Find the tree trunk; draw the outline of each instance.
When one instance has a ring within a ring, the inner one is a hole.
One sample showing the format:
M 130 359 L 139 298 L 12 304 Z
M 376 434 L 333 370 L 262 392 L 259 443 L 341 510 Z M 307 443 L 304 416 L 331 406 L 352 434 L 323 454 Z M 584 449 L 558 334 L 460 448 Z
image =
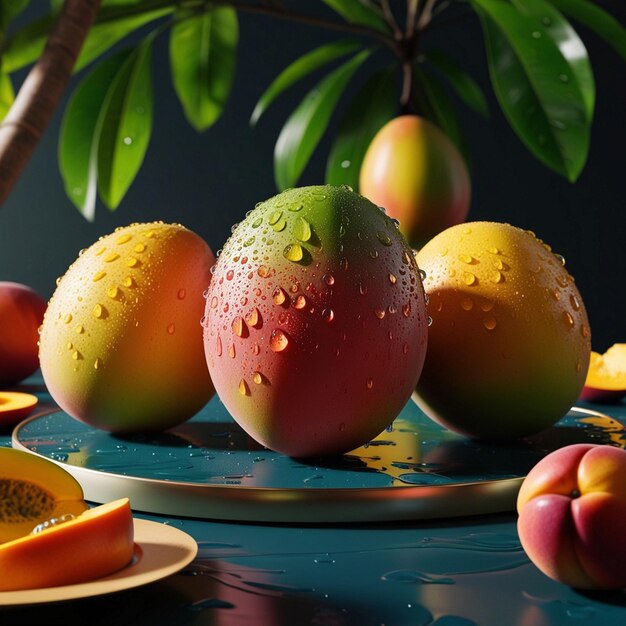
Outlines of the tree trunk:
M 14 103 L 7 115 L 0 125 L 0 205 L 3 204 L 22 172 L 47 127 L 69 79 L 85 39 L 97 15 L 100 5 L 100 0 L 66 0 L 40 58 L 32 68 L 19 91 Z

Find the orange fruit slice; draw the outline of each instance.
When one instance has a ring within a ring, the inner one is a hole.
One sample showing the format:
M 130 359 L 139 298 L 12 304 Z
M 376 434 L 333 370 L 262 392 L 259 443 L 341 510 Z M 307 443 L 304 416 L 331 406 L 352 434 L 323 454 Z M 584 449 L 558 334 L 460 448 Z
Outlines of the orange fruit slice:
M 626 394 L 626 343 L 617 343 L 612 346 L 603 354 L 591 352 L 590 363 L 581 397 L 582 400 L 591 401 L 607 401 L 619 399 Z
M 31 412 L 38 402 L 38 398 L 30 394 L 18 392 L 0 391 L 0 428 L 5 427 L 11 427 L 17 424 Z
M 39 525 L 31 534 L 0 545 L 0 572 L 5 573 L 0 578 L 0 591 L 10 591 L 60 586 L 84 582 L 105 576 L 122 568 L 130 562 L 133 554 L 133 520 L 128 498 L 124 498 L 90 509 L 70 520 L 49 520 Z
M 84 501 L 82 488 L 73 476 L 60 466 L 46 459 L 24 451 L 0 447 L 0 544 L 28 534 L 38 524 L 46 520 L 55 518 L 59 519 L 66 515 L 78 515 L 87 509 L 87 505 Z

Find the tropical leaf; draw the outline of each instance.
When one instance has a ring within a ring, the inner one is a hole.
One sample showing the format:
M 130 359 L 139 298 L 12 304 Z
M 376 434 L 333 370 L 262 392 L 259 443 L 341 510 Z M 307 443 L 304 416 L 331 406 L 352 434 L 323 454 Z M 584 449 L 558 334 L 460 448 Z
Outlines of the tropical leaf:
M 12 106 L 15 96 L 13 86 L 10 77 L 3 73 L 0 76 L 0 120 L 4 119 L 4 118 Z
M 418 64 L 414 67 L 415 84 L 413 95 L 417 108 L 423 116 L 441 129 L 460 151 L 468 165 L 470 161 L 467 143 L 458 120 L 452 100 L 447 90 L 436 76 Z
M 4 29 L 7 24 L 23 11 L 29 5 L 29 0 L 0 0 L 0 24 Z
M 344 18 L 348 22 L 372 28 L 384 33 L 389 33 L 389 28 L 378 8 L 366 0 L 323 0 L 323 2 Z
M 584 77 L 587 72 L 583 69 L 588 60 L 586 51 L 581 41 L 562 16 L 543 0 L 516 0 L 513 4 L 502 0 L 470 0 L 480 17 L 487 48 L 487 54 L 491 81 L 500 105 L 514 131 L 531 152 L 542 162 L 571 181 L 575 181 L 584 166 L 588 152 L 594 88 Z M 550 24 L 543 23 L 548 15 Z
M 259 99 L 251 116 L 250 123 L 253 127 L 262 115 L 276 98 L 295 83 L 319 68 L 334 60 L 357 50 L 360 46 L 359 42 L 349 41 L 334 41 L 313 50 L 300 57 L 284 69 L 272 82 Z
M 569 63 L 572 75 L 563 74 L 558 77 L 561 82 L 566 82 L 573 80 L 577 81 L 584 103 L 588 121 L 592 121 L 595 102 L 595 84 L 591 65 L 584 45 L 578 35 L 563 15 L 544 0 L 512 0 L 513 4 L 517 7 L 520 12 L 541 22 L 547 33 L 557 45 L 563 56 Z
M 165 16 L 172 12 L 172 7 L 165 7 L 122 19 L 106 22 L 96 23 L 91 29 L 75 65 L 73 72 L 77 72 L 95 60 L 117 43 L 140 28 Z M 114 6 L 121 6 L 120 2 Z
M 178 20 L 171 29 L 169 50 L 171 71 L 175 89 L 188 120 L 196 130 L 203 131 L 212 125 L 220 115 L 229 97 L 235 73 L 237 44 L 239 31 L 236 11 L 229 7 L 221 7 L 194 16 L 187 11 L 177 11 L 176 16 Z
M 340 124 L 331 148 L 326 169 L 326 183 L 334 185 L 346 184 L 358 190 L 361 165 L 366 152 L 373 138 L 383 125 L 395 116 L 397 105 L 397 91 L 395 83 L 395 67 L 377 73 L 370 77 L 353 98 Z
M 97 58 L 116 43 L 142 26 L 173 12 L 174 6 L 158 6 L 155 1 L 146 2 L 146 7 L 143 12 L 129 16 L 126 11 L 137 2 L 127 0 L 123 2 L 108 2 L 99 12 L 96 22 L 90 31 L 73 70 L 78 71 Z M 4 71 L 11 73 L 35 62 L 42 52 L 56 17 L 52 15 L 47 15 L 31 22 L 7 38 L 2 58 Z M 151 4 L 157 8 L 150 9 Z
M 456 61 L 440 50 L 433 50 L 424 51 L 424 57 L 437 69 L 445 76 L 453 89 L 465 104 L 485 118 L 489 118 L 489 112 L 487 100 L 483 91 L 476 81 L 459 66 Z
M 97 66 L 83 80 L 74 91 L 65 111 L 60 133 L 59 150 L 59 164 L 67 195 L 87 220 L 93 221 L 95 214 L 98 162 L 98 147 L 101 134 L 103 117 L 103 104 L 106 100 L 108 91 L 120 69 L 131 53 L 131 50 L 126 50 L 108 58 Z
M 370 49 L 362 51 L 325 77 L 314 89 L 309 92 L 287 120 L 280 133 L 274 150 L 274 167 L 276 184 L 280 190 L 295 185 L 326 129 L 338 101 L 352 76 L 370 54 Z
M 151 135 L 153 106 L 150 64 L 153 38 L 150 37 L 134 50 L 120 68 L 110 86 L 103 104 L 97 160 L 98 166 L 98 190 L 101 198 L 109 209 L 116 209 L 136 175 L 143 161 Z
M 626 60 L 626 29 L 610 14 L 598 6 L 594 3 L 587 0 L 550 0 L 550 3 L 566 15 L 583 24 L 605 40 Z

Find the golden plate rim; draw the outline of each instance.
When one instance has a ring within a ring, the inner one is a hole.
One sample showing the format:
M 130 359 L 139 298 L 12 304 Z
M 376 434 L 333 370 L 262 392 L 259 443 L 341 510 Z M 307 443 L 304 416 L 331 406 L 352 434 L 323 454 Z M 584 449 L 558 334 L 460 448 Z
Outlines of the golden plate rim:
M 60 410 L 56 408 L 27 418 L 14 429 L 12 435 L 12 446 L 60 465 L 82 485 L 87 500 L 100 503 L 128 497 L 134 510 L 165 516 L 179 516 L 207 520 L 265 523 L 330 524 L 412 521 L 453 518 L 515 511 L 518 493 L 525 476 L 484 481 L 436 485 L 405 485 L 390 487 L 306 488 L 203 484 L 123 475 L 70 465 L 38 454 L 19 442 L 19 430 L 35 419 Z M 575 406 L 568 410 L 582 416 L 611 417 L 598 411 Z

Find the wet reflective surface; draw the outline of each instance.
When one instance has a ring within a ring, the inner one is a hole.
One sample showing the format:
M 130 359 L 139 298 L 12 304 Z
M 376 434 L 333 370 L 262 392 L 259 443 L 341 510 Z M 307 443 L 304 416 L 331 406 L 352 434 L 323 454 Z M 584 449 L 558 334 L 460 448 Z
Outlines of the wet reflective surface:
M 329 526 L 226 523 L 147 515 L 139 516 L 172 525 L 192 535 L 199 543 L 199 556 L 181 573 L 140 589 L 86 601 L 15 610 L 0 610 L 1 624 L 67 624 L 73 617 L 93 625 L 196 625 L 345 626 L 579 626 L 622 626 L 626 621 L 626 592 L 581 593 L 544 577 L 528 560 L 518 541 L 515 514 L 501 514 L 444 521 Z M 614 445 L 623 439 L 626 405 L 611 407 L 591 406 L 616 418 L 610 427 L 604 419 L 602 426 Z M 0 445 L 8 445 L 8 435 L 0 435 Z
M 390 428 L 366 445 L 340 457 L 297 460 L 263 448 L 247 435 L 231 418 L 216 396 L 195 418 L 164 433 L 150 435 L 118 436 L 88 427 L 60 411 L 34 419 L 19 429 L 18 440 L 25 447 L 49 458 L 73 466 L 126 476 L 200 484 L 297 489 L 368 488 L 465 484 L 523 477 L 538 460 L 557 447 L 580 442 L 605 443 L 626 448 L 626 430 L 608 416 L 574 409 L 552 428 L 536 436 L 509 443 L 473 441 L 452 433 L 429 420 L 411 400 Z

